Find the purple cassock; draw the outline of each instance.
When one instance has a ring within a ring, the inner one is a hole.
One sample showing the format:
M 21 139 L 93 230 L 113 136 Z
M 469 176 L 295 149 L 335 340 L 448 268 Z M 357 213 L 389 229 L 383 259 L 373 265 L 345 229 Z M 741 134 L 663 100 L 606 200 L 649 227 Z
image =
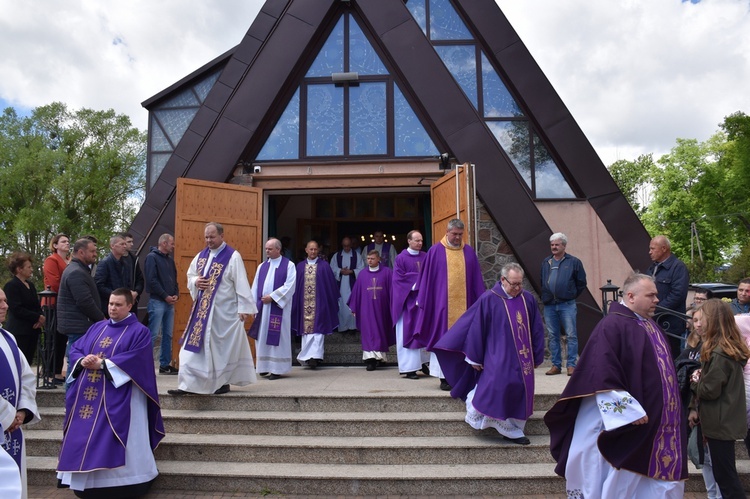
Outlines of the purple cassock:
M 503 420 L 510 418 L 527 420 L 533 412 L 534 382 L 534 368 L 542 363 L 544 358 L 544 328 L 536 300 L 528 291 L 522 291 L 516 298 L 509 298 L 499 282 L 491 290 L 487 291 L 467 310 L 435 345 L 434 350 L 447 381 L 452 387 L 451 396 L 465 400 L 470 391 L 476 386 L 472 404 L 477 411 L 492 418 Z M 483 371 L 476 371 L 464 358 L 483 366 Z
M 391 319 L 390 306 L 390 294 L 392 283 L 392 270 L 381 265 L 378 270 L 373 272 L 368 268 L 363 269 L 357 279 L 347 304 L 355 315 L 357 327 L 361 333 L 362 351 L 373 351 L 384 352 L 388 351 L 390 346 L 396 343 L 395 333 Z
M 418 311 L 412 348 L 425 348 L 431 352 L 433 347 L 449 328 L 448 317 L 449 300 L 448 295 L 448 273 L 446 251 L 463 251 L 465 266 L 466 302 L 464 310 L 468 309 L 486 290 L 483 280 L 479 263 L 473 248 L 464 244 L 461 250 L 454 250 L 446 248 L 445 237 L 441 242 L 432 246 L 428 251 L 424 263 L 417 290 Z
M 131 315 L 114 325 L 108 320 L 97 322 L 78 340 L 70 347 L 70 361 L 73 366 L 82 358 L 89 354 L 99 355 L 111 361 L 132 380 L 116 389 L 103 370 L 82 369 L 66 393 L 66 413 L 58 468 L 58 472 L 83 472 L 121 467 L 126 464 L 125 457 L 131 414 L 131 390 L 141 389 L 147 397 L 150 446 L 155 449 L 165 434 L 159 403 L 152 351 L 151 334 L 148 328 L 140 323 L 135 315 Z
M 418 309 L 416 305 L 417 293 L 415 285 L 418 280 L 427 253 L 421 251 L 414 256 L 405 248 L 395 259 L 392 281 L 391 302 L 391 316 L 394 326 L 403 314 L 403 341 L 404 347 L 417 349 L 421 347 L 414 342 L 413 334 L 415 329 Z
M 315 264 L 308 266 L 308 260 L 306 259 L 296 265 L 297 274 L 291 319 L 291 329 L 298 335 L 315 333 L 320 334 L 330 334 L 338 325 L 338 300 L 340 296 L 339 285 L 330 266 L 325 260 L 318 258 Z M 314 286 L 309 285 L 307 273 L 314 270 Z M 312 318 L 306 324 L 305 317 Z
M 551 453 L 558 464 L 555 470 L 558 475 L 564 476 L 575 423 L 582 398 L 602 391 L 619 390 L 626 391 L 638 401 L 646 411 L 648 423 L 640 425 L 627 425 L 611 431 L 603 431 L 598 438 L 597 445 L 603 457 L 616 469 L 624 469 L 656 479 L 671 481 L 687 479 L 687 433 L 681 407 L 679 390 L 668 341 L 653 320 L 642 320 L 622 304 L 613 303 L 607 316 L 595 327 L 579 359 L 574 373 L 556 404 L 543 418 L 550 431 Z

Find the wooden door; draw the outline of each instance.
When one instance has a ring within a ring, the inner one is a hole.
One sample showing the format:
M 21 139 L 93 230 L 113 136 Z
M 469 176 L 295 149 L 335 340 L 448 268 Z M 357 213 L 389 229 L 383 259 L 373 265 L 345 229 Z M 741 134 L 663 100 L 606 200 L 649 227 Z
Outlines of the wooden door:
M 465 225 L 463 242 L 474 247 L 476 228 L 475 192 L 473 166 L 466 163 L 457 167 L 452 171 L 431 185 L 432 239 L 432 244 L 438 243 L 445 235 L 448 222 L 452 219 L 457 218 L 461 219 Z
M 186 274 L 192 260 L 205 246 L 204 233 L 205 223 L 216 222 L 224 226 L 224 240 L 242 255 L 250 283 L 252 283 L 258 265 L 263 261 L 262 222 L 262 212 L 263 200 L 262 189 L 242 186 L 183 178 L 179 178 L 177 182 L 175 224 L 175 248 L 174 255 L 177 268 L 180 297 L 176 305 L 172 357 L 176 366 L 179 355 L 179 340 L 187 325 L 192 304 L 192 300 L 188 290 Z M 255 346 L 251 339 L 251 347 Z

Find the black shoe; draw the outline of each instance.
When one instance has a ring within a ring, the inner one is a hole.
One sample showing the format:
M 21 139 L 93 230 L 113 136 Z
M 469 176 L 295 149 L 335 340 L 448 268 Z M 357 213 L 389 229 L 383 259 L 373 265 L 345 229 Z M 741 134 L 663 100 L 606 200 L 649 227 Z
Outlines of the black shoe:
M 229 384 L 225 384 L 215 391 L 214 394 L 224 394 L 229 392 L 230 390 L 230 386 Z
M 269 375 L 269 373 L 268 372 L 264 372 L 262 373 L 258 373 L 259 376 L 264 377 Z
M 510 438 L 506 436 L 503 436 L 503 439 L 507 441 L 512 442 L 519 445 L 528 445 L 530 444 L 530 440 L 525 436 L 520 437 L 516 438 Z
M 177 375 L 179 371 L 175 368 L 170 365 L 168 365 L 164 367 L 159 367 L 159 374 L 168 375 Z
M 416 371 L 411 371 L 413 372 L 409 372 L 405 373 L 405 378 L 408 379 L 416 380 L 419 379 L 418 374 L 417 376 Z
M 277 380 L 281 378 L 283 376 L 276 374 L 270 374 L 267 379 L 270 380 Z
M 440 389 L 444 391 L 449 391 L 453 388 L 452 387 L 449 383 L 447 383 L 446 379 L 442 378 L 441 377 Z
M 425 375 L 429 376 L 430 374 L 429 364 L 427 363 L 423 363 L 422 366 L 421 370 Z
M 316 359 L 309 359 L 307 362 L 308 367 L 313 370 L 317 368 L 318 364 L 318 360 Z
M 365 361 L 366 365 L 366 370 L 369 371 L 373 371 L 376 369 L 377 363 L 376 359 L 368 359 Z
M 188 392 L 180 389 L 171 389 L 167 391 L 168 394 L 176 396 L 188 395 L 192 392 Z
M 65 380 L 64 379 L 60 379 L 55 377 L 52 380 L 53 385 L 63 385 L 65 384 Z

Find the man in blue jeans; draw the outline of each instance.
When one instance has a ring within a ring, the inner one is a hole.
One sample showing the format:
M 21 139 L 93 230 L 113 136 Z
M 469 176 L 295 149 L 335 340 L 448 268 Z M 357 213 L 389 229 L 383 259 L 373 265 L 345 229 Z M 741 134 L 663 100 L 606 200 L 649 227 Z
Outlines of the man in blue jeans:
M 548 335 L 548 343 L 553 366 L 547 371 L 545 375 L 556 375 L 562 373 L 562 365 L 560 341 L 561 333 L 564 329 L 567 339 L 567 375 L 571 376 L 574 371 L 578 354 L 576 319 L 577 310 L 576 299 L 586 288 L 586 275 L 582 263 L 578 258 L 566 253 L 566 248 L 568 240 L 566 235 L 562 233 L 555 233 L 550 238 L 551 255 L 544 259 L 541 270 L 542 291 L 541 298 L 544 305 L 544 318 Z
M 174 375 L 178 374 L 178 370 L 171 365 L 172 347 L 172 338 L 174 314 L 174 305 L 179 296 L 176 267 L 174 261 L 170 256 L 174 250 L 174 239 L 172 235 L 166 233 L 161 235 L 158 241 L 158 247 L 152 247 L 145 260 L 145 272 L 146 288 L 150 295 L 147 307 L 149 319 L 148 327 L 150 331 L 153 345 L 161 330 L 162 336 L 159 359 L 159 374 Z

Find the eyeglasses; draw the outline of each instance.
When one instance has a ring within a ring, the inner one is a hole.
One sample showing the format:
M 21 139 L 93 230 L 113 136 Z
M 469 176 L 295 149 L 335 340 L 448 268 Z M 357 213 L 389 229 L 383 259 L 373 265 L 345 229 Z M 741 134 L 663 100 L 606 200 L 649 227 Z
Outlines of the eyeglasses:
M 523 284 L 523 282 L 522 281 L 518 282 L 510 282 L 507 278 L 503 277 L 502 276 L 502 280 L 504 280 L 510 287 L 515 288 L 521 287 Z

